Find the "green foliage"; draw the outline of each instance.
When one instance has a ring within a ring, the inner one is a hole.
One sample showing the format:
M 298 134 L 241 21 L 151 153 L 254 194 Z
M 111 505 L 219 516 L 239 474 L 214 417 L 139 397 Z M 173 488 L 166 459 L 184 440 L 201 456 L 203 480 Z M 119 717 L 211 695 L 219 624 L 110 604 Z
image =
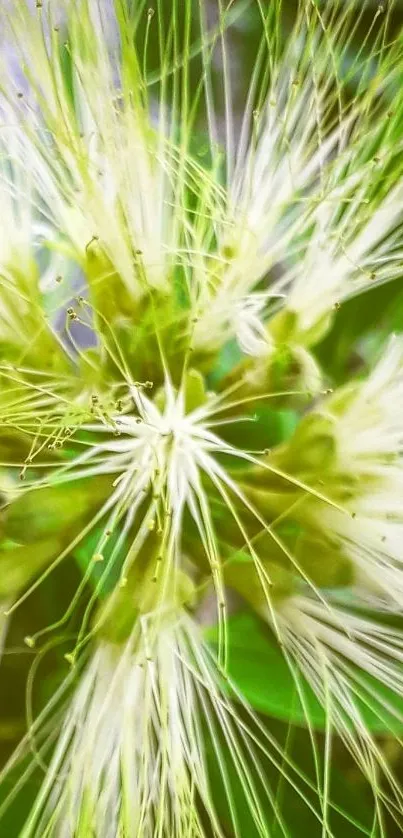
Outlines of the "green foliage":
M 324 732 L 328 723 L 326 709 L 318 700 L 311 687 L 290 659 L 286 660 L 273 635 L 258 618 L 249 612 L 241 612 L 228 620 L 228 677 L 238 693 L 238 700 L 245 700 L 257 711 L 291 724 Z M 366 726 L 376 734 L 400 736 L 403 730 L 403 698 L 374 677 L 361 673 L 358 666 L 355 671 L 358 685 L 355 706 Z M 215 627 L 206 630 L 206 635 L 213 650 L 218 651 L 218 633 Z M 236 696 L 229 685 L 229 692 Z

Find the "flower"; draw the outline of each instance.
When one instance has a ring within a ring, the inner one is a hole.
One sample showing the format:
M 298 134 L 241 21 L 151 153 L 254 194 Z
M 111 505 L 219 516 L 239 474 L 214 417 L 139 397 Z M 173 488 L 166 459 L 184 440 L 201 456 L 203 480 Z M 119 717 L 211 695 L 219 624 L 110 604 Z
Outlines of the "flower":
M 401 425 L 403 353 L 402 339 L 394 335 L 381 358 L 367 379 L 340 389 L 323 404 L 320 414 L 331 422 L 331 432 L 335 445 L 335 455 L 325 479 L 332 497 L 339 500 L 341 509 L 325 506 L 315 508 L 315 503 L 307 516 L 313 527 L 319 527 L 325 536 L 338 542 L 342 551 L 354 565 L 356 583 L 385 596 L 400 607 L 402 602 L 401 577 L 401 530 L 402 524 L 399 499 L 402 491 L 402 430 Z
M 20 835 L 171 836 L 239 835 L 238 798 L 246 802 L 251 832 L 267 837 L 273 818 L 285 835 L 287 819 L 266 776 L 269 764 L 310 805 L 306 778 L 250 707 L 230 670 L 234 650 L 228 628 L 232 607 L 253 610 L 265 629 L 265 644 L 281 653 L 301 698 L 308 684 L 324 709 L 326 772 L 333 730 L 341 737 L 376 793 L 383 773 L 398 804 L 401 794 L 371 731 L 374 715 L 382 719 L 382 682 L 395 697 L 401 690 L 401 633 L 384 622 L 401 609 L 403 592 L 400 542 L 402 343 L 397 337 L 368 377 L 323 394 L 325 376 L 315 347 L 333 325 L 335 312 L 348 297 L 398 277 L 402 268 L 401 33 L 388 43 L 386 14 L 367 61 L 344 72 L 353 18 L 350 11 L 300 0 L 291 34 L 284 40 L 280 1 L 262 9 L 262 37 L 239 131 L 235 130 L 227 41 L 239 8 L 220 9 L 217 30 L 192 19 L 192 3 L 174 4 L 167 24 L 160 8 L 148 10 L 117 0 L 113 11 L 89 0 L 53 5 L 46 1 L 1 9 L 0 18 L 12 56 L 19 55 L 24 78 L 1 87 L 1 183 L 6 224 L 0 236 L 0 339 L 4 347 L 0 409 L 4 465 L 15 481 L 2 511 L 1 588 L 10 618 L 63 562 L 79 568 L 80 581 L 71 603 L 56 621 L 25 638 L 32 653 L 51 630 L 68 628 L 76 606 L 85 602 L 68 656 L 72 671 L 34 723 L 21 750 L 37 735 L 51 763 Z M 222 56 L 225 125 L 220 138 L 211 73 L 218 45 Z M 202 626 L 203 607 L 218 626 L 217 654 L 212 652 Z M 77 678 L 74 695 L 65 702 L 59 737 L 52 711 Z M 195 152 L 201 122 L 208 127 L 207 160 Z M 328 792 L 319 790 L 320 816 L 327 831 Z M 149 47 L 154 37 L 159 57 L 158 70 L 149 69 Z M 276 434 L 276 422 L 292 412 L 293 427 Z M 261 673 L 267 692 L 277 687 L 269 672 Z M 196 91 L 190 87 L 194 60 L 200 72 Z M 18 752 L 4 772 L 18 767 Z
M 196 810 L 196 799 L 200 799 L 211 817 L 214 834 L 221 834 L 212 805 L 201 739 L 200 723 L 196 711 L 201 687 L 193 674 L 189 646 L 195 640 L 188 637 L 189 625 L 185 615 L 179 615 L 157 632 L 151 622 L 145 619 L 135 627 L 121 645 L 102 640 L 82 676 L 67 712 L 49 768 L 24 831 L 27 836 L 57 833 L 61 835 L 87 835 L 88 831 L 113 836 L 122 833 L 135 835 L 154 836 L 157 829 L 164 836 L 193 834 L 199 836 L 206 834 Z
M 276 61 L 277 38 L 274 20 L 280 11 L 274 7 L 266 25 L 274 27 L 266 43 L 271 70 L 264 95 L 255 109 L 253 96 L 264 51 L 258 57 L 238 144 L 227 138 L 227 153 L 232 155 L 227 187 L 227 207 L 218 236 L 221 263 L 217 281 L 204 289 L 207 299 L 196 330 L 196 340 L 213 340 L 223 327 L 227 312 L 237 306 L 250 310 L 250 295 L 263 283 L 266 301 L 284 297 L 282 310 L 294 315 L 292 334 L 284 337 L 301 346 L 311 346 L 327 331 L 332 313 L 346 298 L 399 275 L 401 239 L 401 189 L 398 166 L 389 181 L 388 142 L 392 143 L 401 103 L 394 97 L 395 111 L 385 105 L 398 83 L 400 45 L 388 52 L 375 68 L 366 67 L 355 97 L 349 101 L 344 86 L 349 78 L 338 74 L 337 60 L 343 61 L 350 14 L 342 15 L 338 27 L 326 26 L 327 15 L 302 5 L 280 61 Z M 265 317 L 267 331 L 279 339 L 276 317 L 269 323 Z M 385 115 L 386 133 L 375 117 L 378 107 Z M 228 82 L 227 99 L 232 96 Z M 261 355 L 260 343 L 256 355 Z
M 57 731 L 58 739 L 40 789 L 23 831 L 27 837 L 52 834 L 86 836 L 88 831 L 113 836 L 123 833 L 152 837 L 158 832 L 163 836 L 223 836 L 219 815 L 225 802 L 228 809 L 227 822 L 233 829 L 238 830 L 237 800 L 234 794 L 234 777 L 245 800 L 252 828 L 264 829 L 265 814 L 275 812 L 272 792 L 259 775 L 264 760 L 271 762 L 282 775 L 284 783 L 293 783 L 292 763 L 261 729 L 260 742 L 256 738 L 259 721 L 245 704 L 243 715 L 239 713 L 223 688 L 222 675 L 195 622 L 180 605 L 167 598 L 162 609 L 146 611 L 144 597 L 133 588 L 114 594 L 97 621 L 97 644 L 65 709 L 62 726 L 55 699 L 35 723 L 30 735 L 35 736 L 42 754 L 47 753 Z M 71 692 L 74 668 L 53 698 L 59 700 Z M 212 787 L 210 768 L 215 758 L 222 772 L 222 778 L 217 788 Z M 134 617 L 137 607 L 143 610 L 134 623 Z M 249 763 L 259 769 L 258 774 L 249 768 Z
M 369 731 L 375 729 L 381 720 L 381 730 L 397 731 L 401 721 L 398 697 L 401 693 L 401 641 L 400 632 L 358 613 L 351 613 L 347 603 L 327 605 L 311 595 L 303 595 L 287 600 L 277 615 L 276 624 L 291 660 L 291 667 L 295 666 L 295 684 L 302 701 L 307 702 L 306 681 L 321 698 L 326 714 L 326 728 L 329 748 L 333 724 L 349 750 L 354 754 L 363 774 L 369 781 L 378 799 L 390 811 L 401 809 L 401 789 L 378 743 Z M 305 674 L 306 682 L 301 684 L 300 672 Z M 400 814 L 395 821 L 400 824 Z

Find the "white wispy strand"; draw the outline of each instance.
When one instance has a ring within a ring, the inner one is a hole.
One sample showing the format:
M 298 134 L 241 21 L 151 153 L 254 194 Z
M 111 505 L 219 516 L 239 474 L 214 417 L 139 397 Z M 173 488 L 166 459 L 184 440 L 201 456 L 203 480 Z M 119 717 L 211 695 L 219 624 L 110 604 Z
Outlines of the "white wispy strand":
M 402 419 L 403 397 L 403 338 L 399 336 L 392 336 L 377 364 L 366 379 L 357 386 L 357 393 L 348 400 L 346 408 L 337 418 L 337 433 L 340 439 L 339 456 L 342 460 L 342 465 L 359 477 L 372 476 L 382 478 L 395 472 L 388 467 L 392 464 L 400 465 L 400 458 L 403 452 L 403 432 Z
M 325 533 L 336 536 L 342 541 L 344 550 L 354 563 L 357 571 L 356 581 L 386 595 L 401 607 L 403 603 L 402 560 L 403 519 L 400 500 L 403 492 L 403 428 L 402 424 L 403 406 L 403 340 L 399 337 L 392 337 L 379 362 L 366 380 L 356 385 L 350 394 L 346 393 L 346 405 L 337 410 L 335 429 L 337 441 L 337 468 L 343 477 L 353 480 L 351 498 L 343 502 L 347 511 L 345 515 L 333 507 L 323 508 L 317 521 Z
M 195 808 L 196 797 L 202 801 L 211 818 L 214 835 L 222 836 L 211 805 L 197 707 L 197 693 L 191 667 L 186 633 L 190 623 L 182 614 L 183 627 L 180 618 L 156 633 L 152 622 L 145 619 L 136 627 L 122 648 L 105 642 L 99 645 L 82 677 L 65 719 L 48 772 L 30 817 L 20 836 L 45 836 L 57 833 L 62 838 L 74 835 L 87 835 L 88 829 L 107 838 L 114 838 L 123 830 L 125 834 L 147 838 L 157 835 L 175 838 L 204 836 L 205 832 Z
M 28 114 L 24 102 L 21 106 L 21 124 L 26 127 L 25 145 L 19 156 L 28 163 L 33 183 L 43 203 L 43 210 L 52 222 L 54 239 L 71 245 L 73 255 L 80 264 L 87 256 L 89 244 L 95 250 L 99 240 L 102 253 L 119 274 L 130 294 L 136 297 L 149 287 L 161 287 L 167 282 L 173 255 L 177 252 L 175 216 L 172 212 L 173 188 L 170 180 L 177 165 L 168 149 L 166 115 L 161 107 L 155 129 L 150 126 L 148 103 L 136 94 L 136 103 L 125 79 L 119 78 L 119 43 L 116 26 L 114 38 L 110 37 L 109 15 L 97 4 L 89 4 L 84 0 L 80 3 L 81 19 L 77 18 L 78 3 L 65 8 L 67 22 L 71 14 L 68 46 L 64 47 L 54 27 L 51 10 L 33 13 L 24 4 L 11 23 L 14 48 L 23 59 L 30 85 L 27 96 L 30 105 Z M 59 94 L 64 85 L 61 55 L 63 50 L 74 56 L 72 67 L 72 84 L 74 92 L 74 108 L 67 97 Z M 90 50 L 84 48 L 87 26 L 99 33 Z M 52 36 L 44 39 L 42 21 L 52 22 Z M 139 279 L 139 269 L 133 256 L 137 250 L 141 258 L 143 280 Z M 30 30 L 29 43 L 25 37 Z
M 329 603 L 325 604 L 312 596 L 299 595 L 286 600 L 276 614 L 276 630 L 298 668 L 295 674 L 295 681 L 302 696 L 304 688 L 299 679 L 298 672 L 303 674 L 323 705 L 328 724 L 336 730 L 354 756 L 373 789 L 397 823 L 401 825 L 402 790 L 370 728 L 376 718 L 380 720 L 382 731 L 388 726 L 394 736 L 402 721 L 399 699 L 403 688 L 402 672 L 403 652 L 402 638 L 399 631 L 363 616 L 356 615 L 348 610 Z M 390 690 L 388 698 L 384 695 L 383 688 Z M 368 714 L 372 715 L 372 722 L 368 723 Z M 387 783 L 382 787 L 381 775 Z
M 399 226 L 403 220 L 402 207 L 403 188 L 399 186 L 388 194 L 361 229 L 354 226 L 354 214 L 360 216 L 360 199 L 355 197 L 341 222 L 337 219 L 338 211 L 346 198 L 349 190 L 345 189 L 345 194 L 338 190 L 321 204 L 314 217 L 314 224 L 305 253 L 288 275 L 287 280 L 288 293 L 287 306 L 298 314 L 300 328 L 304 333 L 311 328 L 337 304 L 368 287 L 373 282 L 391 281 L 401 274 L 402 246 L 402 232 Z M 360 179 L 364 176 L 361 171 Z
M 11 283 L 10 268 L 29 275 L 32 271 L 32 261 L 33 249 L 36 238 L 36 232 L 41 229 L 36 217 L 34 204 L 33 185 L 31 173 L 21 163 L 23 155 L 23 138 L 20 130 L 16 126 L 11 124 L 11 114 L 7 114 L 9 122 L 4 112 L 1 117 L 0 134 L 0 198 L 2 210 L 2 223 L 0 229 L 0 264 L 2 273 L 7 272 Z
M 267 97 L 261 111 L 251 112 L 253 85 L 249 97 L 242 128 L 237 145 L 236 162 L 233 175 L 228 185 L 228 214 L 219 236 L 219 245 L 224 250 L 230 248 L 231 254 L 222 272 L 222 277 L 196 330 L 196 339 L 201 342 L 222 326 L 228 309 L 240 310 L 243 300 L 246 311 L 254 298 L 254 288 L 278 262 L 284 258 L 291 243 L 306 225 L 306 216 L 302 203 L 297 217 L 289 211 L 304 192 L 306 201 L 316 182 L 323 164 L 339 140 L 344 128 L 339 126 L 321 141 L 318 122 L 324 110 L 332 73 L 319 93 L 316 89 L 316 80 L 309 66 L 309 58 L 301 46 L 304 29 L 302 25 L 302 32 L 295 32 L 278 65 L 273 65 L 273 75 Z M 328 59 L 323 43 L 318 42 L 318 64 L 327 63 Z M 271 289 L 267 289 L 266 300 L 277 293 Z M 275 42 L 268 47 L 275 53 Z M 260 355 L 262 347 L 259 343 L 256 347 Z M 253 124 L 251 140 L 250 120 Z
M 29 318 L 35 324 L 38 337 L 42 328 L 46 329 L 45 321 L 38 293 L 40 284 L 46 284 L 48 270 L 52 273 L 56 268 L 56 260 L 50 257 L 49 266 L 40 279 L 37 260 L 41 249 L 49 233 L 49 226 L 44 218 L 40 216 L 31 169 L 25 154 L 25 144 L 23 135 L 19 127 L 13 121 L 8 107 L 0 105 L 0 196 L 1 214 L 0 237 L 0 283 L 2 294 L 0 304 L 0 338 L 7 344 L 27 345 L 36 335 L 27 333 L 26 323 Z
M 211 285 L 200 289 L 200 300 L 204 302 L 204 310 L 195 331 L 195 339 L 201 345 L 212 341 L 230 322 L 243 350 L 241 308 L 247 312 L 254 303 L 256 286 L 264 280 L 266 301 L 284 294 L 284 307 L 297 314 L 297 332 L 300 342 L 310 341 L 309 331 L 331 312 L 332 307 L 375 282 L 389 281 L 400 275 L 402 262 L 401 187 L 392 185 L 381 198 L 371 193 L 371 183 L 385 184 L 389 176 L 382 168 L 387 157 L 376 118 L 370 121 L 367 113 L 371 105 L 376 109 L 383 100 L 384 120 L 388 119 L 385 89 L 398 82 L 395 68 L 377 71 L 349 108 L 343 101 L 343 77 L 338 71 L 344 59 L 343 24 L 325 31 L 323 19 L 312 10 L 311 20 L 305 9 L 280 59 L 274 34 L 267 44 L 273 73 L 266 99 L 260 110 L 252 113 L 253 83 L 250 92 L 240 137 L 233 179 L 228 184 L 228 212 L 218 236 L 222 263 Z M 379 147 L 379 155 L 369 159 L 363 142 Z M 263 355 L 261 342 L 255 342 L 256 355 Z M 329 118 L 332 108 L 339 112 L 336 118 Z M 399 140 L 394 140 L 394 152 L 400 145 Z M 267 354 L 273 349 L 268 339 Z M 246 351 L 252 355 L 250 342 Z
M 127 640 L 120 645 L 99 641 L 67 708 L 46 775 L 31 812 L 21 832 L 21 838 L 47 838 L 57 833 L 62 838 L 87 838 L 89 829 L 108 838 L 114 838 L 122 832 L 136 838 L 194 838 L 224 838 L 225 832 L 216 813 L 223 803 L 227 811 L 226 818 L 236 838 L 244 838 L 238 818 L 238 795 L 242 795 L 242 812 L 249 811 L 248 822 L 261 838 L 270 838 L 267 813 L 271 811 L 282 830 L 287 830 L 273 791 L 267 779 L 264 766 L 269 762 L 304 800 L 307 789 L 314 788 L 251 710 L 235 686 L 225 678 L 225 685 L 215 659 L 201 638 L 200 629 L 185 612 L 168 610 L 148 614 L 139 620 Z M 65 691 L 63 684 L 31 731 L 28 743 L 39 742 L 41 759 L 55 739 L 55 724 L 60 717 L 52 718 L 55 702 Z M 220 773 L 220 788 L 212 788 L 211 759 L 216 763 Z M 320 823 L 322 814 L 306 799 L 306 803 Z M 270 671 L 262 674 L 270 684 Z M 67 680 L 66 687 L 71 684 L 73 671 Z M 236 704 L 243 708 L 239 715 Z

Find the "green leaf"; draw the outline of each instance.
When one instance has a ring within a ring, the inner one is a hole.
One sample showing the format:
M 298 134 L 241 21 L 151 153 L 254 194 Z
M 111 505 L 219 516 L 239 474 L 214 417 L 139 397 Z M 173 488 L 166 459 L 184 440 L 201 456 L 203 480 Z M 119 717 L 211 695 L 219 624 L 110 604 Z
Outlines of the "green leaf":
M 102 475 L 95 479 L 88 479 L 59 485 L 55 484 L 22 494 L 7 507 L 5 517 L 4 532 L 6 537 L 20 543 L 29 544 L 35 543 L 39 540 L 56 536 L 62 540 L 62 536 L 71 531 L 77 532 L 91 516 L 107 497 L 110 490 L 110 480 Z
M 299 697 L 297 687 L 286 660 L 279 646 L 271 640 L 269 632 L 261 621 L 251 613 L 242 612 L 237 614 L 228 620 L 228 674 L 231 681 L 254 709 L 284 721 L 291 721 L 296 724 L 307 725 L 306 713 Z M 326 721 L 324 711 L 307 682 L 300 676 L 301 689 L 311 725 L 324 730 Z M 207 636 L 214 652 L 218 647 L 218 627 L 207 629 Z
M 324 730 L 326 726 L 326 713 L 307 681 L 295 666 L 292 672 L 283 653 L 274 638 L 261 620 L 250 612 L 240 612 L 228 620 L 228 673 L 230 681 L 254 709 L 277 719 L 305 727 L 309 725 L 318 730 Z M 351 665 L 350 670 L 357 680 L 357 695 L 352 692 L 352 697 L 363 722 L 372 733 L 380 735 L 385 734 L 399 735 L 403 730 L 403 698 L 374 677 Z M 207 630 L 206 636 L 213 651 L 218 652 L 218 629 L 215 625 Z
M 277 410 L 266 406 L 260 406 L 255 410 L 256 422 L 253 433 L 254 445 L 259 446 L 259 442 L 255 443 L 256 435 L 260 434 L 265 445 L 271 447 L 279 444 L 290 438 L 294 432 L 297 426 L 299 418 L 298 414 L 295 410 L 285 408 Z M 263 440 L 263 434 L 265 434 L 265 438 Z
M 251 403 L 250 422 L 248 428 L 253 440 L 253 450 L 261 450 L 268 449 L 288 440 L 293 434 L 298 424 L 299 416 L 295 410 L 286 408 L 277 409 L 258 403 Z M 221 435 L 232 445 L 242 448 L 245 444 L 245 421 L 241 420 L 237 421 L 234 416 L 232 423 L 221 431 Z M 248 415 L 246 408 L 243 414 Z M 239 465 L 235 460 L 234 466 Z
M 59 539 L 53 538 L 37 540 L 35 544 L 13 545 L 6 546 L 0 550 L 0 598 L 6 598 L 17 594 L 27 585 L 29 581 L 46 568 L 58 554 L 61 548 Z
M 361 371 L 364 366 L 364 360 L 370 364 L 378 354 L 383 341 L 394 331 L 401 331 L 403 322 L 403 295 L 401 291 L 401 277 L 393 281 L 370 288 L 367 292 L 358 295 L 343 303 L 339 311 L 335 315 L 332 328 L 323 340 L 315 349 L 315 355 L 323 368 L 336 384 L 344 384 L 351 374 Z

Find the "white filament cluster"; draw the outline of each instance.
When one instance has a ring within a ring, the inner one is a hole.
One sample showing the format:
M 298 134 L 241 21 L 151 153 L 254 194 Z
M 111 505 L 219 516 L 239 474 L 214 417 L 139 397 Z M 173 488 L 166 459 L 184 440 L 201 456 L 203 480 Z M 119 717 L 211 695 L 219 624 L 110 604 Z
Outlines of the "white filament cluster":
M 356 567 L 357 582 L 398 604 L 399 608 L 403 605 L 402 556 L 403 519 L 400 500 L 403 492 L 403 462 L 402 457 L 403 433 L 402 422 L 403 400 L 403 343 L 400 337 L 392 337 L 383 356 L 367 379 L 356 386 L 352 394 L 346 396 L 346 406 L 338 412 L 336 428 L 338 457 L 338 467 L 342 474 L 353 480 L 351 499 L 345 503 L 346 513 L 329 506 L 323 508 L 317 520 L 325 533 L 337 536 Z
M 154 626 L 145 621 L 135 628 L 123 647 L 101 642 L 82 678 L 68 710 L 50 766 L 30 818 L 21 834 L 25 837 L 57 834 L 62 838 L 88 835 L 88 831 L 111 838 L 121 834 L 151 838 L 158 834 L 163 838 L 202 837 L 205 833 L 195 809 L 195 800 L 198 796 L 210 811 L 214 828 L 215 816 L 209 805 L 209 794 L 197 708 L 197 688 L 191 669 L 186 619 L 183 614 L 156 634 Z M 214 835 L 221 835 L 217 826 Z

